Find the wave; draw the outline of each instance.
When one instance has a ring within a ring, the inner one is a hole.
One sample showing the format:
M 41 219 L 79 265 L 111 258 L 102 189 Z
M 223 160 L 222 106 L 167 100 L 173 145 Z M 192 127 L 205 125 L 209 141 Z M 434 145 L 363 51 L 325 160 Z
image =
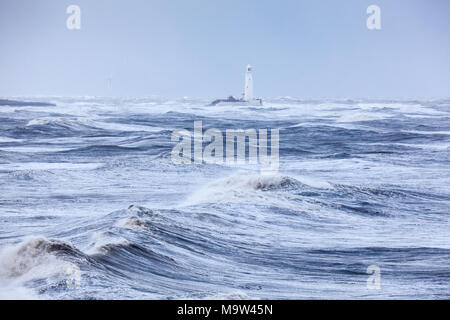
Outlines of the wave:
M 110 286 L 110 279 L 118 276 L 132 278 L 136 277 L 136 272 L 151 273 L 158 273 L 158 268 L 173 267 L 175 261 L 168 256 L 153 250 L 145 245 L 139 244 L 138 239 L 145 234 L 138 232 L 130 239 L 125 239 L 116 228 L 104 225 L 104 230 L 95 232 L 91 236 L 91 242 L 86 250 L 81 251 L 69 242 L 57 239 L 50 239 L 40 236 L 33 236 L 26 238 L 20 243 L 6 247 L 0 253 L 0 299 L 31 298 L 29 299 L 45 298 L 45 293 L 49 293 L 56 291 L 60 294 L 71 296 L 77 293 L 69 290 L 82 284 L 82 278 L 96 279 L 105 285 Z M 133 217 L 150 214 L 151 210 L 138 206 L 130 206 L 130 208 L 122 211 Z
M 301 190 L 313 188 L 334 188 L 330 184 L 324 181 L 315 181 L 311 178 L 304 178 L 298 177 L 299 179 L 278 174 L 265 174 L 253 173 L 245 171 L 240 171 L 230 176 L 214 181 L 210 183 L 193 194 L 185 201 L 184 205 L 193 205 L 205 203 L 212 203 L 216 202 L 220 203 L 227 202 L 252 202 L 267 199 L 266 192 L 271 191 L 278 191 Z
M 11 137 L 0 136 L 0 143 L 2 143 L 21 142 L 23 141 L 23 139 L 9 138 Z
M 98 232 L 94 233 L 92 237 L 91 248 L 89 251 L 89 255 L 108 254 L 112 250 L 119 248 L 124 248 L 128 247 L 132 245 L 129 241 L 123 238 L 117 236 L 107 231 Z
M 2 286 L 0 283 L 0 300 L 38 300 L 43 298 L 36 293 L 32 290 L 32 289 L 21 286 L 13 285 L 8 285 Z
M 82 118 L 64 118 L 60 117 L 52 118 L 49 117 L 45 118 L 32 119 L 24 126 L 28 128 L 62 129 L 74 131 L 97 130 L 95 131 L 122 132 L 142 132 L 157 133 L 168 129 L 161 127 L 156 127 L 149 123 L 145 125 L 125 122 L 123 123 L 119 121 L 113 122 L 86 119 Z
M 130 205 L 127 210 L 127 214 L 132 215 L 125 218 L 119 220 L 116 225 L 121 228 L 134 229 L 140 229 L 144 227 L 149 225 L 151 222 L 150 218 L 159 215 L 152 210 L 141 206 L 134 205 Z
M 82 134 L 86 136 L 98 134 L 103 134 L 107 131 L 96 127 L 94 121 L 81 118 L 47 117 L 45 118 L 40 118 L 29 120 L 25 125 L 21 124 L 18 124 L 8 130 L 8 135 L 15 136 L 15 137 L 27 139 L 31 137 L 44 137 L 53 136 L 59 138 Z
M 0 164 L 0 171 L 18 172 L 19 171 L 33 172 L 40 171 L 65 170 L 91 170 L 98 169 L 104 165 L 100 163 L 73 163 L 59 162 L 61 163 L 56 162 L 52 163 L 40 162 L 27 162 L 25 163 L 16 163 L 12 165 L 4 165 Z
M 214 295 L 208 296 L 203 299 L 207 300 L 250 300 L 250 299 L 254 300 L 256 298 L 251 298 L 244 292 L 238 291 L 234 291 L 236 292 L 223 293 L 219 293 Z
M 27 122 L 26 127 L 42 126 L 53 127 L 59 127 L 71 129 L 82 130 L 88 127 L 94 127 L 93 122 L 89 121 L 78 118 L 74 119 L 66 118 L 41 118 L 37 119 L 34 119 Z
M 144 151 L 140 148 L 130 147 L 126 147 L 115 145 L 92 145 L 92 146 L 77 148 L 72 149 L 63 151 L 59 151 L 58 153 L 65 154 L 77 154 L 87 156 L 91 156 L 96 157 L 100 155 L 104 156 L 120 154 L 126 153 L 132 151 Z
M 29 237 L 21 243 L 4 248 L 0 253 L 0 297 L 13 298 L 16 294 L 20 294 L 24 292 L 31 293 L 24 286 L 27 282 L 35 280 L 56 278 L 56 282 L 62 282 L 68 285 L 74 282 L 80 281 L 82 272 L 77 264 L 65 258 L 71 257 L 72 259 L 85 256 L 69 243 L 59 240 L 49 239 L 42 237 Z M 10 295 L 8 288 L 14 288 Z
M 337 121 L 337 122 L 342 123 L 360 122 L 369 121 L 382 120 L 387 119 L 392 117 L 393 115 L 389 114 L 377 113 L 353 113 L 345 115 L 339 117 Z
M 405 131 L 403 132 L 409 133 L 421 135 L 450 135 L 450 131 L 426 131 L 412 130 L 408 130 L 410 131 Z

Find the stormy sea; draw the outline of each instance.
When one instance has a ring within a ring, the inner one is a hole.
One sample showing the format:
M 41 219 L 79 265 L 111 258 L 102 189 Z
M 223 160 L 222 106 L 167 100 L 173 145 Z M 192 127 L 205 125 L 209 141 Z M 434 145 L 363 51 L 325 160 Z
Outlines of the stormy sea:
M 381 299 L 450 299 L 450 100 L 404 101 L 390 100 L 303 100 L 287 97 L 266 100 L 262 106 L 207 106 L 210 100 L 185 97 L 180 99 L 150 98 L 46 97 L 11 97 L 19 100 L 48 101 L 49 105 L 0 105 L 0 299 Z M 173 162 L 173 132 L 182 129 L 193 133 L 195 121 L 202 121 L 203 131 L 215 128 L 225 133 L 227 129 L 279 129 L 279 172 L 264 173 L 255 164 L 177 163 Z

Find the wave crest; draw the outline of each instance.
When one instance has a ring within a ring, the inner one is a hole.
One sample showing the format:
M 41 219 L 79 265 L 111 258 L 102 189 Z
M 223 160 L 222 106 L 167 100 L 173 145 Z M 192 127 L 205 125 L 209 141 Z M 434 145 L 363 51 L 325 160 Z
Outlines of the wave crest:
M 244 172 L 241 171 L 228 177 L 217 180 L 209 184 L 205 187 L 196 192 L 186 201 L 185 205 L 193 205 L 202 203 L 217 202 L 238 202 L 251 200 L 255 200 L 254 198 L 260 198 L 264 192 L 271 191 L 285 190 L 293 188 L 302 188 L 303 184 L 299 181 L 291 177 L 274 174 L 260 174 Z
M 50 240 L 43 237 L 31 237 L 26 239 L 21 243 L 4 248 L 0 253 L 0 282 L 3 284 L 9 281 L 15 281 L 24 282 L 36 279 L 48 278 L 55 276 L 69 276 L 73 274 L 73 270 L 80 270 L 74 263 L 62 259 L 62 255 L 70 256 L 79 255 L 78 250 L 68 243 L 58 240 Z

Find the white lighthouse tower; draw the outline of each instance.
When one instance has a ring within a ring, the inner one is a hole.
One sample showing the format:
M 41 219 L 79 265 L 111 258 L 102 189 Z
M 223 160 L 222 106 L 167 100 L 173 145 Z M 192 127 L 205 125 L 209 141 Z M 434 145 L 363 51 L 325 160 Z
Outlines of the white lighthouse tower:
M 253 93 L 253 86 L 252 67 L 248 64 L 246 68 L 245 79 L 245 88 L 244 92 L 241 97 L 237 99 L 230 95 L 227 99 L 217 99 L 210 103 L 209 106 L 224 105 L 257 105 L 262 106 L 263 102 L 261 98 L 255 99 Z
M 251 65 L 247 65 L 245 76 L 245 86 L 244 97 L 244 101 L 251 102 L 253 99 L 253 84 L 252 69 Z

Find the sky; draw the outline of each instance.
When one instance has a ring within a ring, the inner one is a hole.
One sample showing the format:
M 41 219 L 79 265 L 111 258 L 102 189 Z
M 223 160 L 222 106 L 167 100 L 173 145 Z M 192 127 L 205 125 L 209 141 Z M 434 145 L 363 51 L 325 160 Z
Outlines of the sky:
M 325 98 L 384 98 L 409 99 L 450 98 L 450 0 L 271 0 L 0 0 L 0 96 L 103 96 L 146 97 L 150 96 L 218 98 L 230 95 L 239 96 L 243 92 L 245 67 L 250 63 L 253 67 L 255 96 L 266 97 L 289 96 L 308 99 Z M 78 5 L 81 10 L 81 30 L 69 30 L 65 24 L 69 16 L 65 11 L 69 5 Z M 381 30 L 369 30 L 366 26 L 368 5 L 378 5 L 381 10 Z

